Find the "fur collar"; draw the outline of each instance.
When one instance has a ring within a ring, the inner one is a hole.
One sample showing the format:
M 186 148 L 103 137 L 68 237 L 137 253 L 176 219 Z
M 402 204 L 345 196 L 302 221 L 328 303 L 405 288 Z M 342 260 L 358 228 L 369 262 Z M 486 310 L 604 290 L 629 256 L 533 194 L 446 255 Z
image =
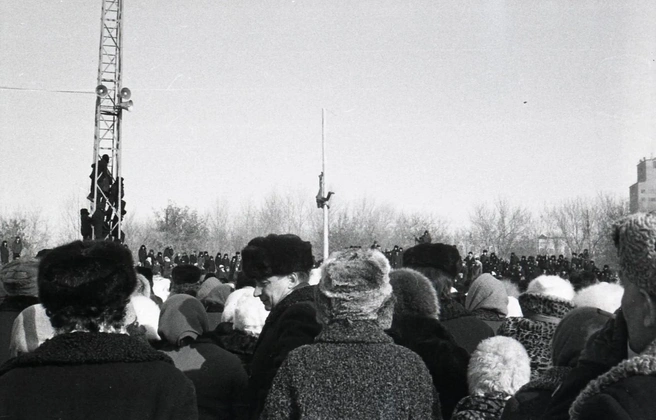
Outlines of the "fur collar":
M 316 286 L 304 286 L 294 290 L 274 307 L 270 312 L 265 322 L 265 325 L 275 323 L 280 316 L 290 307 L 295 304 L 306 302 L 314 304 L 315 298 L 315 292 Z
M 572 368 L 559 366 L 553 366 L 547 370 L 536 379 L 521 387 L 519 391 L 541 390 L 554 391 L 560 386 Z
M 532 314 L 537 314 L 545 316 L 550 316 L 562 319 L 574 306 L 570 301 L 563 299 L 545 295 L 528 293 L 525 293 L 519 296 L 518 300 L 525 318 L 530 318 Z
M 115 333 L 99 333 L 75 332 L 71 333 L 58 335 L 46 341 L 33 352 L 24 354 L 8 361 L 0 369 L 0 376 L 13 368 L 24 367 L 33 367 L 53 365 L 78 365 L 112 363 L 136 363 L 156 361 L 164 361 L 172 364 L 172 360 L 164 354 L 154 349 L 144 342 L 128 335 Z
M 493 309 L 484 308 L 480 308 L 473 311 L 472 310 L 472 314 L 478 318 L 485 321 L 503 321 L 507 318 L 504 314 L 500 313 Z
M 639 355 L 623 361 L 604 374 L 589 383 L 578 396 L 572 405 L 569 412 L 571 420 L 578 420 L 580 416 L 580 411 L 587 400 L 593 396 L 600 393 L 606 388 L 624 379 L 635 376 L 643 376 L 656 375 L 656 340 L 647 347 L 647 349 Z
M 351 322 L 341 320 L 324 326 L 320 334 L 315 339 L 315 343 L 384 343 L 392 343 L 392 339 L 386 335 L 378 323 L 374 320 L 353 321 Z
M 457 405 L 454 411 L 454 417 L 467 420 L 500 418 L 503 410 L 507 401 L 512 395 L 501 392 L 494 392 L 481 395 L 473 395 L 463 398 Z

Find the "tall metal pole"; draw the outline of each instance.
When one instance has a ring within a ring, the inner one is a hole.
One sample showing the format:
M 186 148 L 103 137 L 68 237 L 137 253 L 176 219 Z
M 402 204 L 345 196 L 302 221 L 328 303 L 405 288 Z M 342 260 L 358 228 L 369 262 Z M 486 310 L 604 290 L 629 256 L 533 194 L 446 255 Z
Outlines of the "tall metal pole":
M 329 225 L 328 221 L 329 211 L 329 207 L 326 203 L 323 207 L 323 257 L 324 261 L 328 259 L 329 253 Z M 321 187 L 321 191 L 326 191 L 326 156 L 325 133 L 326 124 L 325 117 L 325 108 L 322 108 L 322 172 L 323 176 L 321 180 L 322 184 Z

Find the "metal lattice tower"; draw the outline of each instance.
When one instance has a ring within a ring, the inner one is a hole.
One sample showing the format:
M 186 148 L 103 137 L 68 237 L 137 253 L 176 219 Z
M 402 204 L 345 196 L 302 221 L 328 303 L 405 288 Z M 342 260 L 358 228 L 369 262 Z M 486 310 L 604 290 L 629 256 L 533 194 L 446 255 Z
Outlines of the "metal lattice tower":
M 91 202 L 89 211 L 94 229 L 94 238 L 99 239 L 112 238 L 122 240 L 122 222 L 124 210 L 123 193 L 123 184 L 121 174 L 121 122 L 123 110 L 130 110 L 132 105 L 130 89 L 122 88 L 121 82 L 122 60 L 122 20 L 123 0 L 102 0 L 101 32 L 99 52 L 98 83 L 96 89 L 95 127 L 91 191 L 88 198 Z M 100 220 L 101 214 L 103 219 L 101 224 Z

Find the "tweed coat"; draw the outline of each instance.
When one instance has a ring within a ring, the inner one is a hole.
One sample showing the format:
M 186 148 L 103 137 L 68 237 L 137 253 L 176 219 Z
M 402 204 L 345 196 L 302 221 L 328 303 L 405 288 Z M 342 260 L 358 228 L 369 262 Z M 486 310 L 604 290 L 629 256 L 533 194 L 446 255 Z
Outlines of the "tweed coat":
M 328 325 L 316 339 L 315 344 L 303 346 L 291 352 L 279 370 L 267 399 L 261 419 L 423 419 L 441 419 L 439 400 L 435 392 L 430 374 L 420 357 L 409 349 L 393 344 L 391 338 L 385 334 L 375 321 L 338 321 Z

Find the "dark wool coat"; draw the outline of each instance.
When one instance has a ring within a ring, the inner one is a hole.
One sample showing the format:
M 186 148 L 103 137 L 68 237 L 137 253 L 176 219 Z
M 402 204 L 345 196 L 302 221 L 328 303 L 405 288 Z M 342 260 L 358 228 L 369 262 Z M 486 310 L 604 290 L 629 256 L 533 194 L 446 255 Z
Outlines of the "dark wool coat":
M 492 393 L 484 395 L 469 396 L 460 401 L 456 407 L 452 420 L 498 420 L 510 395 L 503 393 Z
M 562 383 L 564 379 L 571 370 L 570 367 L 553 366 L 537 379 L 532 381 L 525 385 L 512 397 L 507 402 L 501 417 L 502 420 L 537 420 L 541 419 L 552 399 L 552 395 Z
M 0 368 L 0 418 L 33 420 L 54 419 L 79 420 L 118 419 L 151 420 L 172 419 L 186 420 L 198 418 L 194 385 L 174 365 L 169 357 L 153 349 L 144 342 L 124 334 L 94 333 L 76 332 L 57 336 L 47 341 L 34 351 L 10 360 Z
M 190 344 L 180 348 L 164 347 L 160 350 L 173 359 L 175 366 L 183 372 L 193 383 L 195 387 L 200 420 L 221 420 L 245 418 L 247 409 L 246 399 L 244 394 L 247 384 L 247 375 L 239 359 L 234 355 L 219 347 L 209 339 L 200 338 Z
M 570 420 L 647 420 L 656 418 L 656 368 L 656 341 L 651 344 L 639 355 L 623 361 L 605 373 L 589 383 L 578 396 L 569 410 Z
M 391 419 L 423 419 L 440 418 L 439 400 L 434 390 L 429 372 L 419 356 L 406 348 L 393 344 L 391 339 L 383 332 L 375 321 L 355 321 L 350 323 L 334 323 L 326 326 L 313 345 L 303 346 L 291 352 L 279 370 L 267 399 L 261 419 Z
M 454 338 L 456 343 L 463 348 L 470 354 L 474 351 L 480 342 L 487 338 L 495 336 L 494 330 L 483 321 L 479 319 L 457 302 L 451 299 L 446 299 L 440 298 L 440 321 L 444 328 L 451 333 Z
M 628 334 L 626 324 L 621 309 L 615 312 L 615 318 L 609 320 L 601 330 L 593 334 L 588 340 L 585 348 L 580 357 L 577 365 L 566 377 L 559 388 L 555 391 L 542 419 L 547 420 L 570 420 L 569 410 L 573 402 L 581 392 L 590 382 L 619 364 L 628 357 L 627 350 Z
M 31 296 L 7 296 L 4 301 L 0 304 L 0 365 L 10 358 L 9 350 L 13 325 L 14 321 L 22 311 L 28 307 L 39 303 L 38 298 Z
M 208 335 L 218 346 L 236 355 L 240 360 L 246 372 L 250 375 L 251 369 L 251 363 L 254 351 L 258 338 L 239 330 L 234 329 L 232 323 L 228 322 L 223 322 L 218 324 L 216 328 Z
M 553 297 L 542 295 L 524 293 L 518 298 L 524 317 L 512 317 L 507 319 L 498 330 L 496 334 L 513 338 L 520 342 L 525 348 L 531 360 L 531 380 L 536 379 L 543 373 L 552 366 L 551 349 L 551 342 L 557 326 L 561 319 L 574 307 L 571 302 Z
M 411 350 L 419 355 L 426 365 L 432 377 L 433 383 L 439 395 L 443 419 L 449 419 L 456 405 L 460 400 L 468 395 L 467 378 L 467 369 L 469 361 L 469 353 L 457 344 L 452 336 L 441 324 L 437 319 L 408 315 L 395 315 L 391 327 L 387 332 L 393 339 L 395 343 Z
M 315 286 L 306 286 L 293 291 L 281 301 L 272 309 L 267 318 L 256 345 L 251 363 L 251 375 L 249 380 L 248 395 L 252 403 L 250 418 L 255 419 L 259 418 L 275 375 L 290 351 L 303 345 L 312 343 L 321 330 L 321 326 L 316 319 L 316 309 L 314 301 L 315 291 Z

